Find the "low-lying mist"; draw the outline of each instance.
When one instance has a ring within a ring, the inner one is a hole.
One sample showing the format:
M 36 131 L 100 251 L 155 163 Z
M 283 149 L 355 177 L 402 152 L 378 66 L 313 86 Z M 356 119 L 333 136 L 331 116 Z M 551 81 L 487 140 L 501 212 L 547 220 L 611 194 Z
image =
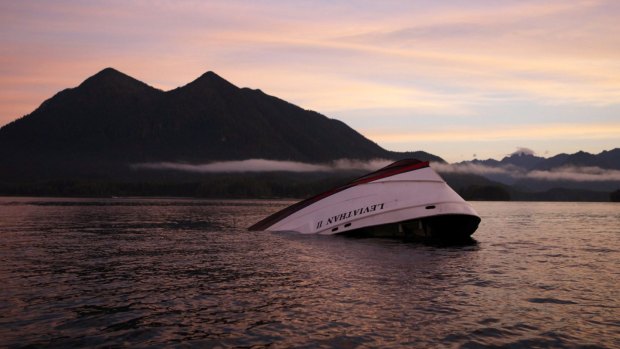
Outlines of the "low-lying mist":
M 523 179 L 529 179 L 551 181 L 595 182 L 620 181 L 620 170 L 604 169 L 599 167 L 585 166 L 581 167 L 577 166 L 564 166 L 549 170 L 537 170 L 527 171 L 524 169 L 513 165 L 509 165 L 500 167 L 495 167 L 478 164 L 467 163 L 463 164 L 455 164 L 433 163 L 432 166 L 437 172 L 451 173 L 474 174 L 484 176 L 501 175 L 509 177 L 516 180 Z
M 164 162 L 142 163 L 133 164 L 132 168 L 137 169 L 160 170 L 169 170 L 199 173 L 233 173 L 256 172 L 293 172 L 297 173 L 310 172 L 329 172 L 358 170 L 372 172 L 390 164 L 392 160 L 376 159 L 366 161 L 350 159 L 340 159 L 332 162 L 316 164 L 291 161 L 285 161 L 261 159 L 249 159 L 247 160 L 214 162 L 205 164 L 192 164 L 176 162 Z M 595 167 L 564 166 L 555 169 L 526 171 L 525 169 L 512 165 L 497 167 L 471 163 L 451 164 L 433 162 L 430 166 L 439 173 L 454 173 L 479 175 L 485 177 L 505 176 L 517 180 L 526 179 L 550 181 L 564 181 L 587 182 L 620 181 L 620 171 Z
M 284 161 L 260 159 L 248 159 L 249 160 L 215 162 L 204 164 L 192 164 L 173 162 L 165 162 L 143 163 L 133 164 L 131 168 L 138 169 L 161 170 L 171 170 L 200 173 L 231 173 L 254 172 L 325 172 L 359 170 L 374 171 L 391 163 L 393 161 L 381 159 L 376 159 L 367 161 L 348 159 L 344 159 L 336 160 L 330 163 L 316 164 L 288 161 Z

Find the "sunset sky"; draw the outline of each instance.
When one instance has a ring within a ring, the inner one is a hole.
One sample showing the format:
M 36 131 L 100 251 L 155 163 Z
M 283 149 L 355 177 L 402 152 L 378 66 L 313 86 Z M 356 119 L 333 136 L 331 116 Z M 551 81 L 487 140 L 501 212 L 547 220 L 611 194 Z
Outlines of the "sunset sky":
M 595 153 L 620 146 L 620 1 L 484 1 L 480 0 L 444 1 L 293 1 L 275 0 L 241 1 L 0 1 L 0 126 L 31 112 L 45 100 L 64 88 L 72 87 L 106 67 L 112 67 L 164 91 L 187 84 L 207 71 L 213 71 L 238 86 L 255 88 L 331 118 L 339 119 L 390 151 L 425 150 L 452 162 L 477 158 L 500 158 L 524 146 L 544 157 L 583 150 Z

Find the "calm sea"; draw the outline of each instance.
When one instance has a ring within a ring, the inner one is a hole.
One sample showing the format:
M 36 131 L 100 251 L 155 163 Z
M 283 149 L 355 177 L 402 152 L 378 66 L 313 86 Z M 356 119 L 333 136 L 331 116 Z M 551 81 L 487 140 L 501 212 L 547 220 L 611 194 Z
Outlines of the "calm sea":
M 282 201 L 214 201 L 171 199 L 82 199 L 0 198 L 0 347 L 70 347 L 343 348 L 387 347 L 444 348 L 620 348 L 620 203 L 563 203 L 473 202 L 482 219 L 475 245 L 443 248 L 397 241 L 245 231 L 246 227 L 270 213 L 291 203 Z

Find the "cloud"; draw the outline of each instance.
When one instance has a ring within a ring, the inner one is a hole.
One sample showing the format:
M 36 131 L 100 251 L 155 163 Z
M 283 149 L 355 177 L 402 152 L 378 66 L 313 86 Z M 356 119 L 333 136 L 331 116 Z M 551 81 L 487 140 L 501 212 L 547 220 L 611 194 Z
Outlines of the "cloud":
M 535 153 L 532 149 L 525 147 L 518 147 L 516 151 L 510 154 L 513 155 L 523 155 L 521 154 L 530 155 L 534 155 Z
M 532 171 L 527 174 L 527 178 L 552 181 L 564 181 L 587 182 L 616 181 L 620 181 L 620 170 L 603 169 L 599 167 L 580 167 L 568 166 L 546 171 L 540 171 L 538 170 Z
M 522 175 L 523 170 L 513 166 L 504 166 L 498 167 L 472 163 L 447 164 L 443 163 L 432 163 L 431 167 L 438 172 L 447 173 L 473 174 L 480 175 L 506 175 L 513 177 Z
M 368 161 L 345 159 L 336 160 L 330 163 L 320 164 L 316 164 L 288 161 L 283 161 L 260 159 L 249 159 L 247 160 L 217 162 L 202 164 L 192 164 L 172 162 L 140 163 L 131 165 L 135 169 L 162 170 L 170 170 L 200 173 L 232 173 L 255 172 L 326 172 L 352 170 L 360 170 L 373 171 L 392 163 L 388 160 L 377 159 Z
M 404 130 L 389 131 L 368 129 L 362 130 L 363 134 L 375 141 L 388 144 L 407 141 L 414 139 L 420 142 L 435 142 L 444 143 L 449 142 L 480 141 L 532 140 L 550 140 L 573 139 L 587 140 L 604 139 L 616 139 L 620 131 L 620 122 L 603 122 L 595 123 L 540 123 L 528 125 L 492 126 L 479 125 L 473 126 L 461 126 L 437 128 L 418 129 L 410 131 Z
M 495 166 L 489 166 L 481 164 L 468 163 L 450 164 L 434 163 L 430 166 L 438 172 L 447 173 L 451 173 L 472 174 L 484 176 L 502 175 L 510 177 L 517 180 L 524 179 L 551 181 L 591 182 L 616 181 L 620 182 L 620 170 L 605 169 L 598 167 L 589 167 L 565 166 L 549 170 L 534 170 L 529 172 L 522 168 L 513 165 Z
M 314 164 L 301 162 L 260 159 L 248 159 L 237 161 L 228 161 L 199 164 L 192 164 L 176 162 L 158 162 L 133 164 L 131 167 L 135 169 L 158 170 L 168 170 L 198 173 L 237 173 L 260 172 L 292 172 L 296 173 L 313 172 L 329 172 L 359 170 L 371 172 L 391 164 L 392 160 L 376 159 L 367 161 L 348 159 L 341 159 L 326 163 Z M 595 182 L 608 181 L 620 181 L 620 170 L 603 169 L 598 167 L 586 167 L 566 166 L 550 170 L 536 170 L 528 172 L 524 169 L 513 165 L 491 166 L 467 162 L 455 164 L 437 163 L 433 162 L 430 167 L 438 172 L 445 173 L 473 174 L 483 176 L 506 176 L 517 180 L 526 179 L 553 181 Z

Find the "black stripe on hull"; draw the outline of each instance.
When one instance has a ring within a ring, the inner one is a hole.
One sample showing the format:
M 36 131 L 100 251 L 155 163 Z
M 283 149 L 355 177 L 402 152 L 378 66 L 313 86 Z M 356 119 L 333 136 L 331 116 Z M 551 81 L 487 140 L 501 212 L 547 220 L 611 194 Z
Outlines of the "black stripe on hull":
M 362 228 L 341 233 L 337 235 L 363 238 L 372 237 L 401 239 L 407 241 L 416 241 L 435 244 L 445 245 L 469 243 L 474 241 L 470 236 L 476 231 L 481 220 L 477 216 L 461 214 L 447 214 L 421 218 L 402 222 Z

